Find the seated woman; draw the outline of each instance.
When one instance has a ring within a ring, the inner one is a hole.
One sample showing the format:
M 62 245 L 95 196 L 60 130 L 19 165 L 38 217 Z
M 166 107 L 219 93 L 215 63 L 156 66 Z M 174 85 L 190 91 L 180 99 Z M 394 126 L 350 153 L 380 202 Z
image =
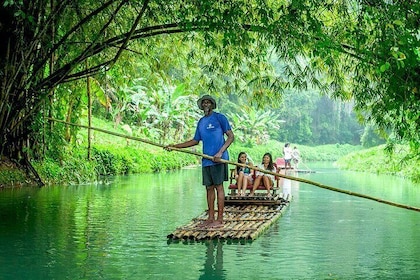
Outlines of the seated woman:
M 274 183 L 275 177 L 275 176 L 271 174 L 267 174 L 260 171 L 256 171 L 256 177 L 254 182 L 252 191 L 250 192 L 250 196 L 253 196 L 255 191 L 261 183 L 264 185 L 267 191 L 267 197 L 271 197 L 270 189 L 271 189 Z M 272 172 L 276 172 L 276 168 L 274 164 L 272 159 L 272 155 L 269 153 L 265 153 L 262 159 L 262 161 L 261 165 L 256 166 L 260 169 L 265 170 Z
M 240 196 L 244 196 L 247 188 L 248 184 L 252 184 L 253 180 L 253 170 L 252 170 L 248 167 L 237 166 L 234 171 L 236 182 L 237 180 L 238 191 L 238 195 Z M 252 162 L 251 165 L 248 161 L 246 152 L 240 152 L 238 156 L 238 163 L 244 164 L 252 166 Z

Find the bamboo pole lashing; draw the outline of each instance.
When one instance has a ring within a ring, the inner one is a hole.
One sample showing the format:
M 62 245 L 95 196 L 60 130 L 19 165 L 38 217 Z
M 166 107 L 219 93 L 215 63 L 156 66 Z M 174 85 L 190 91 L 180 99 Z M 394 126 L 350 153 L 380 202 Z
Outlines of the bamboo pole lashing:
M 374 197 L 367 195 L 341 189 L 329 186 L 316 182 L 302 178 L 290 176 L 281 173 L 273 172 L 258 168 L 258 167 L 231 161 L 229 160 L 219 159 L 218 162 L 225 163 L 237 166 L 246 167 L 266 174 L 270 174 L 276 176 L 291 180 L 309 184 L 325 189 L 349 195 L 358 197 L 401 208 L 418 212 L 420 212 L 420 208 L 408 205 L 406 205 Z M 97 131 L 124 138 L 142 142 L 155 146 L 163 148 L 168 146 L 157 143 L 153 142 L 149 140 L 110 131 L 94 127 L 78 124 L 76 124 L 53 118 L 47 118 L 49 120 L 74 126 L 80 127 Z M 172 147 L 169 149 L 176 151 L 190 154 L 198 156 L 207 159 L 214 160 L 215 157 L 204 154 L 189 150 L 178 148 Z

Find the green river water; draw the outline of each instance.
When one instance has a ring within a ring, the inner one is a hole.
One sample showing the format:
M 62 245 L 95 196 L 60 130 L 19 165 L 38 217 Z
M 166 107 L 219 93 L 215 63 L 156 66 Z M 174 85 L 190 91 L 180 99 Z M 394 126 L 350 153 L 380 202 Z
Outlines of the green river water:
M 39 188 L 17 188 L 0 190 L 0 279 L 242 279 L 420 279 L 420 213 L 323 189 L 307 184 L 285 180 L 283 184 L 284 191 L 292 194 L 293 200 L 281 218 L 253 242 L 210 241 L 206 242 L 168 242 L 166 236 L 206 210 L 205 189 L 201 185 L 201 171 L 199 167 L 167 173 L 139 175 L 111 178 L 107 184 L 72 186 L 55 186 Z M 404 179 L 390 176 L 340 171 L 329 164 L 312 164 L 311 168 L 317 172 L 297 175 L 303 178 L 327 185 L 400 203 L 420 207 L 420 186 Z

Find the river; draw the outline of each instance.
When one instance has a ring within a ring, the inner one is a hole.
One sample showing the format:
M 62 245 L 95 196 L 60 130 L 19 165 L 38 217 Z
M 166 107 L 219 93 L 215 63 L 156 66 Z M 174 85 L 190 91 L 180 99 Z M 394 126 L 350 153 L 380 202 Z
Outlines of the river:
M 188 168 L 177 171 L 158 174 L 134 175 L 111 178 L 108 183 L 93 185 L 65 186 L 54 186 L 39 188 L 17 188 L 0 190 L 0 279 L 242 279 L 420 279 L 420 213 L 361 198 L 327 190 L 308 184 L 286 180 L 282 182 L 285 191 L 291 192 L 293 199 L 283 216 L 253 242 L 210 241 L 206 242 L 168 242 L 166 236 L 178 227 L 187 223 L 206 209 L 205 191 L 201 184 L 201 168 Z M 315 163 L 309 166 L 315 173 L 298 173 L 299 177 L 330 186 L 420 208 L 420 186 L 401 178 L 391 176 L 341 171 L 329 163 Z

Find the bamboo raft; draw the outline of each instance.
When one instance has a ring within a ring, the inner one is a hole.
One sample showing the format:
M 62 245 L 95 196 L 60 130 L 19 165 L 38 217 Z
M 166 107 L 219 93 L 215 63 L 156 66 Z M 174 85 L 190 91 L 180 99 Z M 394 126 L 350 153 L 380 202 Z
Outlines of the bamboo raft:
M 290 195 L 279 194 L 269 198 L 262 194 L 257 194 L 256 196 L 250 197 L 226 196 L 225 200 L 224 217 L 224 223 L 223 227 L 217 228 L 207 228 L 199 227 L 200 224 L 207 219 L 207 210 L 187 224 L 178 228 L 172 233 L 167 236 L 168 241 L 172 241 L 187 240 L 196 241 L 216 239 L 227 240 L 254 240 L 280 217 L 290 203 Z

